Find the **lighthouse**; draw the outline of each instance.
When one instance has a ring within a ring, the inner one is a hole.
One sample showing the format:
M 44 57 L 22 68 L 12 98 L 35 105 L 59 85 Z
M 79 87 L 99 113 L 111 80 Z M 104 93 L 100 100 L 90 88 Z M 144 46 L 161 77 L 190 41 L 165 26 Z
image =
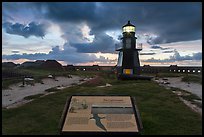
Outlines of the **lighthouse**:
M 149 78 L 145 76 L 141 76 L 141 71 L 139 57 L 139 51 L 143 50 L 142 49 L 142 45 L 141 44 L 137 44 L 137 39 L 136 35 L 135 37 L 136 27 L 128 21 L 128 23 L 122 27 L 122 31 L 123 37 L 120 39 L 122 40 L 119 47 L 116 47 L 116 51 L 118 51 L 118 60 L 116 68 L 117 72 L 117 77 L 118 79 L 133 78 L 140 79 L 145 78 L 143 79 Z

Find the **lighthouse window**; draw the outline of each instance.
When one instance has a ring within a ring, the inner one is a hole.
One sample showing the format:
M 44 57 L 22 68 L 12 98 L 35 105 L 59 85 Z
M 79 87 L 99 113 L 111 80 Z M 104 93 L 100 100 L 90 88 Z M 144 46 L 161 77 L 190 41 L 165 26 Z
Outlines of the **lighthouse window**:
M 126 48 L 130 49 L 131 47 L 131 40 L 132 39 L 128 38 L 126 40 Z
M 117 66 L 122 66 L 123 53 L 121 50 L 119 53 L 118 62 Z

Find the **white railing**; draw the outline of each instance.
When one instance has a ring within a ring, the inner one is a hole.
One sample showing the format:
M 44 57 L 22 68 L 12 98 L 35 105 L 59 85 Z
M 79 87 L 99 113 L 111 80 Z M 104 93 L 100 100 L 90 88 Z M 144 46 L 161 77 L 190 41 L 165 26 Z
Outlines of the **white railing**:
M 135 45 L 135 48 L 139 50 L 142 50 L 142 43 L 139 43 Z

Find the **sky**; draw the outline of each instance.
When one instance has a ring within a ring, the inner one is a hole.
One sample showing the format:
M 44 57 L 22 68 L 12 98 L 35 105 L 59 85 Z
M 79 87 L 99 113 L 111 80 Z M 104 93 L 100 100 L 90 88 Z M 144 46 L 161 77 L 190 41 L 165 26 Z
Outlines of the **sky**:
M 202 66 L 202 2 L 125 2 L 39 2 L 2 2 L 2 62 L 6 62 L 11 61 L 15 63 L 21 63 L 28 61 L 54 59 L 58 61 L 63 65 L 71 64 L 76 65 L 90 65 L 113 66 L 117 64 L 118 53 L 115 49 L 115 45 L 121 43 L 122 27 L 129 21 L 136 26 L 137 44 L 142 43 L 143 50 L 139 52 L 140 65 L 163 66 L 175 65 L 182 66 Z

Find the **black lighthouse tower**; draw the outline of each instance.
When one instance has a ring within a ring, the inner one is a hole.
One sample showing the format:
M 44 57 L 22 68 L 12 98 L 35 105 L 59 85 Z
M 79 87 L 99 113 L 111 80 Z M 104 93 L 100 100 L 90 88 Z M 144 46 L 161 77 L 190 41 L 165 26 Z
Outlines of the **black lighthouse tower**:
M 139 51 L 143 50 L 142 49 L 142 45 L 136 43 L 137 38 L 135 35 L 135 26 L 128 21 L 128 23 L 122 27 L 123 35 L 122 39 L 121 37 L 122 42 L 120 47 L 115 49 L 117 50 L 115 51 L 119 51 L 118 61 L 116 69 L 117 69 L 117 78 L 119 79 L 132 78 L 136 78 L 136 79 L 141 77 L 140 74 L 141 73 L 139 57 Z

